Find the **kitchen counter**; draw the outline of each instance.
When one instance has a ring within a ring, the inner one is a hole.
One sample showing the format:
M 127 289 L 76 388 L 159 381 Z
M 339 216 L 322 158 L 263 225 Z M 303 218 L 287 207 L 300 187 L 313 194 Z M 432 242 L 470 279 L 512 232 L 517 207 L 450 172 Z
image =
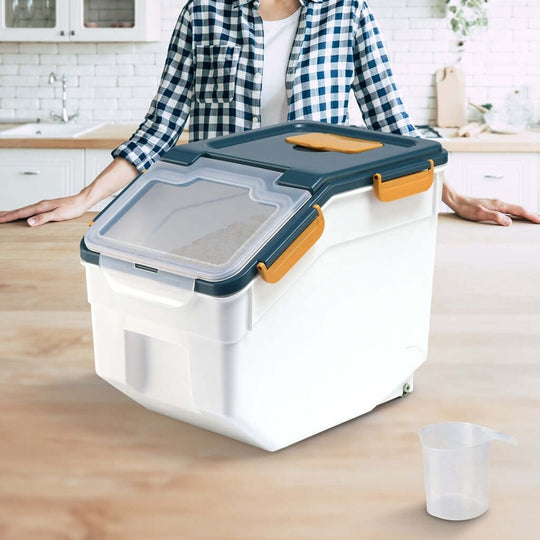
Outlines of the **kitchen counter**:
M 456 129 L 438 129 L 446 138 L 438 139 L 447 150 L 453 152 L 540 152 L 540 131 L 528 131 L 515 135 L 505 135 L 490 133 L 484 133 L 476 137 L 467 138 L 461 137 L 455 137 Z M 138 125 L 134 124 L 109 124 L 76 138 L 30 139 L 32 138 L 0 139 L 0 148 L 82 148 L 113 149 L 130 137 L 133 132 L 137 129 Z M 180 137 L 178 144 L 188 143 L 187 132 Z M 0 131 L 14 126 L 4 124 L 0 126 Z
M 486 132 L 474 137 L 455 137 L 457 130 L 436 128 L 445 138 L 439 141 L 450 152 L 518 152 L 522 153 L 529 152 L 533 153 L 540 152 L 540 131 L 525 131 L 521 133 L 513 135 L 509 135 Z
M 79 262 L 78 242 L 93 214 L 73 221 L 30 230 L 22 221 L 0 226 L 0 433 L 0 536 L 5 540 L 42 538 L 159 540 L 164 539 L 366 539 L 531 539 L 540 531 L 540 425 L 538 418 L 540 399 L 540 287 L 540 227 L 519 221 L 509 228 L 465 222 L 452 216 L 441 216 L 436 263 L 429 359 L 416 374 L 413 394 L 381 406 L 373 412 L 273 454 L 146 410 L 98 378 L 94 373 L 90 314 L 83 269 Z M 493 442 L 490 460 L 490 510 L 483 517 L 467 522 L 444 522 L 425 513 L 421 447 L 417 432 L 425 424 L 450 420 L 470 421 L 498 429 L 517 437 L 518 447 Z
M 0 148 L 43 148 L 48 149 L 53 148 L 74 149 L 87 148 L 112 150 L 128 139 L 138 127 L 138 124 L 107 124 L 79 137 L 73 138 L 4 138 L 0 138 Z M 183 144 L 187 142 L 187 133 L 181 135 L 178 144 Z M 0 125 L 0 131 L 16 126 L 7 124 Z

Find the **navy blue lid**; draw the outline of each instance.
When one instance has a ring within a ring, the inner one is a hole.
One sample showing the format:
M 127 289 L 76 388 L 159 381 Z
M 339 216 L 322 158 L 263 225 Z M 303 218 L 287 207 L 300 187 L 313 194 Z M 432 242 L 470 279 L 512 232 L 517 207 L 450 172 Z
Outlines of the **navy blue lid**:
M 429 159 L 437 166 L 445 164 L 448 158 L 447 153 L 437 141 L 376 132 L 370 130 L 311 121 L 303 121 L 282 124 L 191 143 L 175 147 L 162 156 L 161 161 L 189 166 L 202 157 L 245 164 L 284 172 L 276 182 L 281 185 L 309 190 L 312 197 L 239 273 L 226 280 L 214 282 L 195 279 L 195 291 L 214 296 L 226 296 L 241 290 L 257 275 L 257 262 L 264 262 L 268 268 L 317 216 L 314 205 L 323 206 L 333 195 L 373 184 L 373 174 L 380 173 L 383 182 L 429 168 Z M 345 153 L 333 151 L 314 151 L 285 142 L 286 137 L 314 132 L 327 133 L 383 143 L 382 147 L 360 153 Z M 81 242 L 81 258 L 88 263 L 99 264 L 99 254 L 88 249 L 83 238 Z
M 202 156 L 231 161 L 287 172 L 278 180 L 279 184 L 307 189 L 314 194 L 325 185 L 334 182 L 346 182 L 350 179 L 355 179 L 358 187 L 371 184 L 373 174 L 380 173 L 384 181 L 417 171 L 431 158 L 436 166 L 447 163 L 447 153 L 437 141 L 377 132 L 359 128 L 312 121 L 302 121 L 282 124 L 212 139 L 199 141 L 176 147 L 167 152 L 161 159 L 168 162 L 189 165 Z M 383 143 L 383 147 L 360 153 L 346 153 L 330 151 L 315 151 L 298 147 L 285 141 L 286 137 L 313 132 L 328 133 Z

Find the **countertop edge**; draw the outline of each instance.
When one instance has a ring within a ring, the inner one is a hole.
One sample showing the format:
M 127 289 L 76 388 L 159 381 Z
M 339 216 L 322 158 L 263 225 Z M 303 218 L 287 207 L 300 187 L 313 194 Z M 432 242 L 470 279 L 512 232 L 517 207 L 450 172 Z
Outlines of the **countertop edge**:
M 80 137 L 72 138 L 45 138 L 41 139 L 29 138 L 0 138 L 0 149 L 97 149 L 112 150 L 130 138 L 139 126 L 132 124 L 108 124 Z M 462 137 L 454 137 L 455 130 L 447 129 L 441 129 L 444 138 L 436 139 L 448 152 L 466 153 L 540 153 L 540 131 L 527 131 L 514 135 L 504 135 L 489 133 L 485 133 L 475 137 L 466 138 Z M 185 130 L 176 144 L 184 144 L 188 142 L 188 137 Z M 7 123 L 0 126 L 0 131 L 13 127 Z

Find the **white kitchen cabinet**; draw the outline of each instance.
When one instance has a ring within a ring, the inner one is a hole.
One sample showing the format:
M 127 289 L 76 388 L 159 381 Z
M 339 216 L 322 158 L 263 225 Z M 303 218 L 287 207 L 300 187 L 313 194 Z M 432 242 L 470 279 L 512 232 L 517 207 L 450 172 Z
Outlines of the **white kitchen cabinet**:
M 84 150 L 79 149 L 67 150 L 51 149 L 0 149 L 0 161 L 2 165 L 2 174 L 0 178 L 0 210 L 9 210 L 34 203 L 40 200 L 72 195 L 79 192 L 84 186 Z
M 89 185 L 97 176 L 102 171 L 112 162 L 111 152 L 109 150 L 95 149 L 86 149 L 85 154 L 85 186 Z M 114 199 L 115 195 L 113 195 L 91 208 L 90 211 L 101 211 Z
M 134 41 L 157 41 L 161 40 L 160 15 L 160 1 L 156 0 L 93 0 L 0 0 L 0 41 L 77 41 L 106 41 L 111 42 Z
M 540 153 L 478 153 L 452 152 L 449 156 L 449 162 L 446 174 L 448 182 L 458 193 L 469 196 L 487 198 L 494 198 L 521 205 L 532 211 L 538 212 L 540 208 L 539 192 L 540 182 Z M 451 211 L 448 207 L 441 202 L 440 211 L 445 212 Z

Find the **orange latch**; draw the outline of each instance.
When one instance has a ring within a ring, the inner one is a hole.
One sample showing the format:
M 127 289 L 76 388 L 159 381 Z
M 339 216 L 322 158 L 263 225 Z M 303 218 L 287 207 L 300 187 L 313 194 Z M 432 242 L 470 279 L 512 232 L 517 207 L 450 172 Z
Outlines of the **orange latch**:
M 317 150 L 336 151 L 346 153 L 358 153 L 382 147 L 382 143 L 373 141 L 354 138 L 328 133 L 313 132 L 300 135 L 290 136 L 286 138 L 286 142 L 300 146 Z
M 434 163 L 432 159 L 428 160 L 430 165 L 429 169 L 420 172 L 383 182 L 381 174 L 377 173 L 373 175 L 373 186 L 375 194 L 380 201 L 384 202 L 388 202 L 427 191 L 431 188 L 434 178 Z
M 317 241 L 321 236 L 324 230 L 325 222 L 322 211 L 319 205 L 314 205 L 318 215 L 315 219 L 281 255 L 268 269 L 263 262 L 257 263 L 257 268 L 262 278 L 269 283 L 277 283 L 305 254 Z

